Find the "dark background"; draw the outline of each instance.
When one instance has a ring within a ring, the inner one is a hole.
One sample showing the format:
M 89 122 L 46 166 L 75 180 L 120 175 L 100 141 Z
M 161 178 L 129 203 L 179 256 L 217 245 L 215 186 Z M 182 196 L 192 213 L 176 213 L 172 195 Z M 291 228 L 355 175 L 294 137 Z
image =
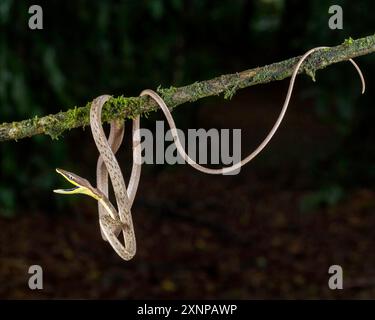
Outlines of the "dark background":
M 354 68 L 348 63 L 337 64 L 317 73 L 315 84 L 306 76 L 299 76 L 292 103 L 280 130 L 267 148 L 236 176 L 207 176 L 185 165 L 143 165 L 140 186 L 132 209 L 139 251 L 131 262 L 123 262 L 99 234 L 96 202 L 84 196 L 62 196 L 52 193 L 52 189 L 67 186 L 53 169 L 61 167 L 94 181 L 97 152 L 88 128 L 68 131 L 57 141 L 45 136 L 0 143 L 0 298 L 7 298 L 277 298 L 375 298 L 374 209 L 375 152 L 373 146 L 373 106 L 374 58 L 369 55 L 356 59 L 366 77 L 368 89 L 365 95 L 360 95 L 360 82 Z M 100 94 L 135 96 L 144 88 L 178 86 L 279 61 L 303 53 L 314 46 L 339 44 L 349 37 L 354 39 L 373 34 L 374 1 L 229 0 L 225 1 L 192 0 L 110 1 L 23 1 L 1 0 L 0 8 L 0 119 L 6 123 L 56 112 L 84 104 Z M 288 79 L 280 82 L 244 89 L 228 101 L 221 97 L 209 98 L 179 107 L 173 113 L 179 128 L 242 128 L 242 155 L 251 151 L 262 139 L 275 121 L 286 93 Z M 340 264 L 344 271 L 344 291 L 330 291 L 327 285 L 329 265 Z M 41 4 L 44 11 L 44 30 L 32 31 L 28 28 L 28 9 L 31 4 Z M 29 265 L 40 264 L 44 271 L 44 290 L 32 291 L 27 287 Z M 328 7 L 334 4 L 342 5 L 344 13 L 344 30 L 328 29 Z M 127 175 L 132 164 L 128 136 L 119 154 L 120 163 Z M 142 126 L 155 130 L 155 120 L 164 119 L 160 111 L 142 119 Z

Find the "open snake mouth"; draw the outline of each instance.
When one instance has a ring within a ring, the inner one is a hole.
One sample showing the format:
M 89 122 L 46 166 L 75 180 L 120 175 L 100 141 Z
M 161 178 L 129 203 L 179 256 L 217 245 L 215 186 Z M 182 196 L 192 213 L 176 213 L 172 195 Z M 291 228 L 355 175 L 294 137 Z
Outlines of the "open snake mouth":
M 65 189 L 58 189 L 52 190 L 56 193 L 65 194 L 71 194 L 76 192 L 73 192 L 80 188 L 76 181 L 73 180 L 72 174 L 64 170 L 60 169 L 56 169 L 57 173 L 58 173 L 63 176 L 66 180 L 74 185 L 73 187 Z

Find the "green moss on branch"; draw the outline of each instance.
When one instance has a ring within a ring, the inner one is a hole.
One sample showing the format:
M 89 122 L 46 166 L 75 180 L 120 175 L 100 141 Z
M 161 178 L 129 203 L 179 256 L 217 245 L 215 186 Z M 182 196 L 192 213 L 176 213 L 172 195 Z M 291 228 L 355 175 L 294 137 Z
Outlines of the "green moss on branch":
M 284 79 L 291 76 L 293 69 L 299 58 L 295 57 L 290 59 L 262 67 L 247 70 L 237 73 L 224 75 L 208 80 L 198 82 L 182 87 L 158 88 L 157 90 L 171 110 L 177 106 L 187 102 L 192 102 L 210 96 L 218 95 L 224 92 L 224 98 L 229 99 L 240 89 L 251 86 Z M 30 119 L 18 122 L 0 124 L 0 141 L 17 140 L 39 134 L 46 134 L 55 140 L 64 132 L 75 128 L 87 126 L 89 122 L 90 101 L 85 106 L 73 108 L 63 112 L 38 118 L 36 116 Z M 346 40 L 341 45 L 316 52 L 304 63 L 300 71 L 309 75 L 314 79 L 316 71 L 335 63 L 375 52 L 375 34 L 361 39 L 354 40 L 350 38 Z M 120 96 L 111 98 L 103 108 L 103 121 L 107 122 L 114 119 L 133 118 L 138 115 L 157 110 L 157 103 L 146 97 L 128 97 Z

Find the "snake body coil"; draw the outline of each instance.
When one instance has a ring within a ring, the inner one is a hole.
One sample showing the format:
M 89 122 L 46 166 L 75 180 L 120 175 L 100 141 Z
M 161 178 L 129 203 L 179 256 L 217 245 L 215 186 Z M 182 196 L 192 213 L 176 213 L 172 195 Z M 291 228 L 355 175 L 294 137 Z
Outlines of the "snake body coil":
M 133 146 L 133 165 L 128 188 L 127 188 L 119 165 L 115 155 L 121 144 L 124 134 L 124 124 L 112 120 L 108 140 L 106 137 L 102 126 L 101 115 L 103 105 L 111 96 L 103 95 L 93 100 L 90 112 L 90 124 L 93 137 L 100 155 L 97 164 L 97 187 L 95 188 L 85 179 L 67 171 L 60 169 L 55 169 L 76 187 L 68 190 L 60 189 L 53 191 L 64 194 L 74 194 L 79 193 L 88 195 L 98 200 L 99 222 L 103 239 L 108 241 L 119 256 L 125 260 L 130 260 L 136 254 L 136 242 L 131 212 L 131 208 L 135 198 L 139 182 L 141 170 L 141 159 L 140 136 L 140 116 L 133 120 L 132 140 Z M 250 161 L 262 151 L 271 139 L 279 127 L 287 110 L 292 93 L 295 80 L 302 64 L 309 55 L 317 51 L 328 47 L 317 47 L 306 52 L 299 60 L 295 67 L 291 77 L 287 94 L 281 111 L 274 125 L 266 137 L 253 152 L 243 159 L 229 167 L 217 169 L 207 168 L 198 164 L 187 155 L 179 139 L 174 120 L 167 106 L 161 97 L 155 92 L 151 90 L 145 90 L 140 93 L 141 97 L 146 95 L 155 100 L 163 112 L 171 129 L 173 139 L 179 153 L 186 162 L 197 170 L 210 174 L 226 174 L 236 170 Z M 115 194 L 117 206 L 117 211 L 108 199 L 108 175 L 111 180 Z M 359 68 L 353 60 L 349 59 L 358 72 L 362 83 L 362 94 L 365 90 L 365 83 L 364 78 Z M 124 239 L 124 245 L 119 241 L 118 236 L 122 231 Z

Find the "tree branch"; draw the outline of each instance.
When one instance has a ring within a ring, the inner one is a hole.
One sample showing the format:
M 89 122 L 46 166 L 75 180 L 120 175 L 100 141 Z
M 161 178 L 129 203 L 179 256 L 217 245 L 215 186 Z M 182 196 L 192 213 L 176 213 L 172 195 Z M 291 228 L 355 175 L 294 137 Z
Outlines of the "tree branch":
M 178 88 L 172 87 L 166 89 L 158 88 L 157 90 L 171 110 L 177 106 L 187 102 L 192 102 L 202 98 L 223 93 L 225 99 L 231 98 L 238 89 L 284 79 L 291 76 L 293 69 L 299 58 L 295 57 L 290 59 L 268 65 L 247 70 L 237 73 L 224 75 Z M 18 122 L 0 124 L 0 141 L 17 140 L 39 134 L 46 134 L 56 139 L 66 130 L 89 125 L 89 113 L 91 101 L 83 107 L 75 107 L 64 112 L 45 116 L 40 118 L 36 116 L 34 118 Z M 300 71 L 310 75 L 314 80 L 315 72 L 332 64 L 375 52 L 375 34 L 357 40 L 349 39 L 340 45 L 314 53 L 303 65 Z M 107 122 L 114 119 L 134 118 L 135 116 L 157 110 L 156 102 L 145 97 L 126 97 L 120 96 L 111 98 L 103 108 L 103 121 Z

